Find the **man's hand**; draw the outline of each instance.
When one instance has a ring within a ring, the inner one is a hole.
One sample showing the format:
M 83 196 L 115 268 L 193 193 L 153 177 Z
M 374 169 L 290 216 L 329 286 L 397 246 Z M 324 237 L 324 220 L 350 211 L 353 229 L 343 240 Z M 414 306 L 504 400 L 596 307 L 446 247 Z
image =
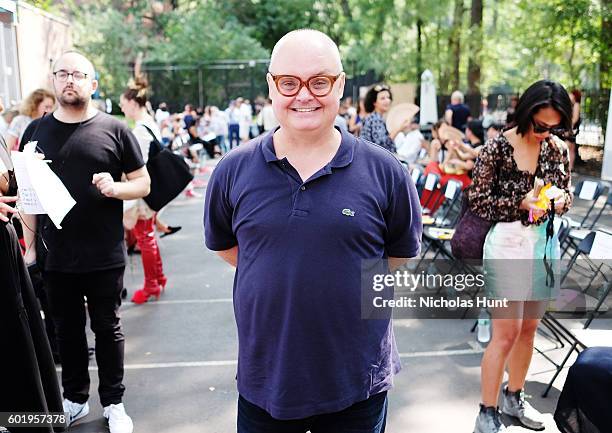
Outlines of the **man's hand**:
M 0 196 L 0 221 L 7 222 L 9 221 L 8 214 L 14 214 L 18 212 L 16 209 L 8 205 L 7 203 L 17 202 L 17 197 L 11 196 Z
M 217 251 L 217 253 L 223 260 L 229 264 L 234 267 L 237 267 L 238 247 L 239 246 L 235 246 L 231 248 L 230 249 L 221 251 Z
M 93 175 L 92 182 L 103 195 L 107 197 L 114 198 L 117 196 L 117 191 L 116 184 L 111 175 L 105 171 L 101 173 L 97 173 Z

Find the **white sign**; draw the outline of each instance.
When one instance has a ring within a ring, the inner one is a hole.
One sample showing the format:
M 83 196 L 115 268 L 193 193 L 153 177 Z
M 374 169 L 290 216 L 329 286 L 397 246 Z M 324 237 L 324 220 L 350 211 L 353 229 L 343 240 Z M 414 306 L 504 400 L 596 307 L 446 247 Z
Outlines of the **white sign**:
M 597 187 L 597 182 L 589 181 L 584 181 L 582 185 L 582 187 L 580 191 L 579 198 L 585 200 L 592 200 L 594 197 Z
M 601 232 L 597 232 L 594 239 L 591 250 L 590 249 L 589 257 L 594 260 L 612 260 L 612 235 L 605 233 Z
M 429 191 L 433 191 L 435 188 L 437 184 L 437 176 L 434 174 L 429 174 L 427 177 L 426 182 L 424 188 Z
M 453 199 L 455 196 L 458 187 L 457 183 L 453 181 L 449 181 L 447 184 L 445 192 L 445 197 L 449 199 Z

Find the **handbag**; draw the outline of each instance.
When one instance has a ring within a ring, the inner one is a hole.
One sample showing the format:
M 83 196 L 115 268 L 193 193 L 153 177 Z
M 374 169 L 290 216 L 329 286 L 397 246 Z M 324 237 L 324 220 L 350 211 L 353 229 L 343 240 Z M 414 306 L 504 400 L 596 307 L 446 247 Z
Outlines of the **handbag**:
M 494 222 L 485 219 L 479 216 L 470 210 L 469 201 L 468 197 L 470 186 L 464 192 L 461 209 L 455 231 L 451 240 L 451 251 L 455 259 L 481 261 L 483 258 L 483 250 L 486 237 Z M 499 179 L 500 169 L 500 158 L 497 158 L 496 165 L 496 179 Z
M 483 256 L 483 249 L 486 237 L 494 222 L 486 220 L 477 215 L 469 209 L 469 201 L 466 190 L 464 194 L 459 220 L 451 241 L 451 250 L 454 257 L 461 260 L 482 260 Z
M 182 157 L 163 147 L 151 129 L 145 125 L 143 125 L 151 135 L 152 139 L 149 150 L 149 156 L 146 166 L 150 176 L 151 180 L 150 194 L 143 199 L 152 210 L 159 211 L 182 192 L 189 183 L 194 179 L 189 167 Z

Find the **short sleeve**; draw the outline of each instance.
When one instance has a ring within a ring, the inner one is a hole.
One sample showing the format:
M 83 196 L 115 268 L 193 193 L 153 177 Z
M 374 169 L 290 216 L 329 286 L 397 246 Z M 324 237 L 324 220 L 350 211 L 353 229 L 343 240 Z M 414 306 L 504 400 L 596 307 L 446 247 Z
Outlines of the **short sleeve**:
M 223 251 L 231 248 L 237 245 L 237 240 L 233 231 L 232 225 L 233 215 L 233 207 L 229 198 L 230 189 L 229 174 L 226 165 L 221 161 L 213 172 L 207 186 L 204 207 L 204 227 L 205 243 L 208 248 L 214 251 Z
M 34 129 L 35 130 L 36 126 L 41 120 L 42 119 L 37 119 L 33 121 L 32 121 L 26 128 L 19 143 L 19 151 L 21 151 L 22 152 L 25 145 L 27 143 L 31 140 Z
M 402 166 L 400 175 L 393 188 L 389 205 L 384 215 L 387 226 L 387 236 L 385 248 L 388 257 L 410 258 L 415 257 L 419 254 L 420 250 L 422 234 L 422 220 L 421 216 L 422 212 L 417 191 L 411 178 Z
M 138 141 L 132 132 L 127 127 L 122 129 L 120 135 L 123 152 L 122 153 L 122 171 L 127 174 L 144 167 L 144 159 Z

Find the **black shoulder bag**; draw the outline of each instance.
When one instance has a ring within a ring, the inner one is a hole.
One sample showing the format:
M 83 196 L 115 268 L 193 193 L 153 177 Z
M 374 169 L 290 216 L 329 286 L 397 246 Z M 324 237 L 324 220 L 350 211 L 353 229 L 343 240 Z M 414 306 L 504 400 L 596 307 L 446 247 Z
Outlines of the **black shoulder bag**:
M 171 201 L 178 196 L 193 179 L 190 169 L 183 157 L 175 154 L 168 149 L 163 147 L 151 129 L 145 125 L 143 125 L 152 137 L 149 150 L 149 156 L 146 166 L 151 179 L 151 193 L 143 199 L 151 209 L 155 211 L 159 211 Z

